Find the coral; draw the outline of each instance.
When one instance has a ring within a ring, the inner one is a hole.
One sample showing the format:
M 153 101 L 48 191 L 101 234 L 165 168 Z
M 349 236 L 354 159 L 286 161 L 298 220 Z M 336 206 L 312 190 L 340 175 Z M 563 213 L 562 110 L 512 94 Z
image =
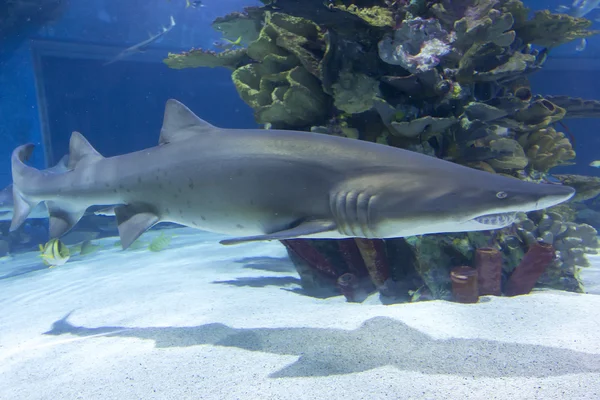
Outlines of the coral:
M 514 116 L 515 121 L 523 123 L 526 130 L 534 130 L 544 128 L 553 123 L 565 117 L 566 110 L 545 99 L 541 98 L 530 103 L 527 107 L 516 112 Z
M 350 72 L 346 70 L 340 73 L 338 81 L 332 85 L 334 101 L 335 107 L 347 113 L 355 114 L 367 111 L 373 107 L 374 101 L 380 94 L 378 81 L 363 74 Z
M 391 134 L 412 138 L 424 133 L 435 132 L 441 132 L 458 122 L 455 118 L 435 118 L 430 116 L 426 116 L 408 121 L 400 122 L 391 122 Z
M 263 12 L 259 9 L 254 8 L 246 9 L 247 13 L 234 12 L 225 16 L 216 18 L 211 25 L 214 29 L 222 33 L 223 37 L 231 40 L 235 40 L 239 37 L 243 38 L 241 42 L 245 45 L 258 39 L 261 28 L 261 21 Z
M 451 292 L 451 283 L 449 269 L 453 263 L 451 254 L 448 250 L 452 247 L 452 243 L 450 239 L 442 235 L 426 235 L 418 237 L 414 236 L 406 238 L 406 242 L 412 249 L 416 261 L 415 265 L 415 269 L 431 293 L 432 297 L 438 299 L 448 299 Z
M 254 64 L 249 64 L 234 71 L 232 77 L 235 85 L 243 100 L 255 110 L 255 118 L 258 123 L 271 123 L 275 126 L 301 126 L 323 118 L 327 109 L 327 99 L 321 90 L 318 80 L 305 69 L 299 66 L 295 67 L 288 71 L 261 76 L 259 74 L 260 68 Z
M 384 62 L 395 65 L 399 65 L 412 73 L 423 72 L 432 69 L 440 63 L 442 57 L 448 54 L 452 48 L 450 44 L 453 40 L 453 37 L 441 27 L 438 21 L 434 19 L 425 19 L 418 17 L 413 19 L 403 21 L 401 27 L 395 31 L 393 36 L 388 34 L 378 43 L 379 55 Z
M 485 161 L 496 170 L 517 170 L 525 168 L 528 165 L 529 161 L 523 149 L 516 140 L 505 138 L 499 138 L 489 141 L 487 149 L 488 148 L 494 156 Z
M 575 158 L 575 153 L 570 142 L 562 132 L 557 132 L 553 127 L 550 127 L 523 134 L 518 139 L 518 141 L 525 151 L 532 167 L 538 171 L 545 172 L 558 165 L 568 165 L 571 160 Z
M 365 263 L 363 259 L 360 251 L 354 239 L 350 238 L 351 239 L 342 239 L 337 241 L 338 246 L 340 253 L 350 272 L 356 277 L 361 278 L 368 274 Z
M 381 286 L 387 281 L 390 276 L 390 269 L 385 252 L 384 240 L 374 240 L 359 238 L 355 238 L 355 241 L 363 259 L 372 281 L 377 287 Z
M 479 295 L 493 295 L 497 296 L 501 295 L 501 284 L 503 259 L 502 254 L 497 248 L 485 247 L 483 248 L 479 248 L 475 251 L 474 262 L 474 266 L 477 271 Z
M 517 76 L 530 73 L 539 68 L 537 65 L 538 60 L 535 55 L 516 52 L 510 56 L 506 62 L 488 71 L 474 71 L 473 76 L 473 81 L 497 81 L 505 79 L 513 79 Z
M 484 103 L 478 102 L 470 102 L 465 106 L 464 111 L 465 115 L 472 121 L 474 120 L 478 120 L 486 122 L 496 120 L 505 116 L 509 114 L 507 111 L 500 109 Z
M 350 273 L 346 273 L 342 275 L 337 279 L 337 284 L 345 298 L 346 298 L 348 302 L 355 302 L 357 299 L 357 292 L 359 289 L 359 283 L 358 279 L 354 274 Z
M 546 99 L 556 105 L 566 110 L 565 118 L 600 118 L 600 101 L 596 100 L 587 100 L 566 96 L 545 96 Z
M 192 50 L 178 54 L 169 53 L 168 58 L 163 61 L 169 67 L 175 69 L 206 67 L 214 68 L 215 67 L 225 67 L 231 69 L 235 69 L 251 62 L 251 59 L 248 57 L 246 49 L 226 50 L 219 53 L 209 50 L 193 49 Z
M 361 8 L 354 4 L 347 6 L 341 4 L 336 6 L 332 6 L 332 8 L 352 14 L 358 17 L 371 26 L 383 28 L 384 27 L 393 27 L 395 23 L 394 15 L 391 9 L 384 7 L 377 6 Z
M 528 79 L 523 76 L 508 83 L 507 90 L 513 96 L 521 101 L 526 102 L 530 101 L 533 96 L 530 85 Z M 546 99 L 554 104 L 557 104 L 547 96 Z
M 572 187 L 577 191 L 571 201 L 584 201 L 596 198 L 600 193 L 600 179 L 599 177 L 568 174 L 555 174 L 554 177 L 559 180 L 563 184 Z
M 533 242 L 524 257 L 520 263 L 510 276 L 505 289 L 505 295 L 512 296 L 527 294 L 531 291 L 540 277 L 545 271 L 555 257 L 555 251 L 552 245 L 547 243 Z
M 462 267 L 457 267 L 451 270 L 450 277 L 452 284 L 452 294 L 455 301 L 462 303 L 477 303 L 479 298 L 478 279 L 478 271 L 472 267 L 460 266 Z
M 600 33 L 600 31 L 591 31 L 586 29 L 593 23 L 585 18 L 574 17 L 566 14 L 553 14 L 546 10 L 535 12 L 533 19 L 521 23 L 514 27 L 518 35 L 525 43 L 531 43 L 546 47 L 555 47 L 573 40 L 588 37 Z
M 305 261 L 312 267 L 316 269 L 325 275 L 333 278 L 337 278 L 338 273 L 329 260 L 315 248 L 311 246 L 308 241 L 300 239 L 290 239 L 281 241 L 288 250 L 292 252 Z
M 512 28 L 514 20 L 511 14 L 491 8 L 498 2 L 494 0 L 487 1 L 479 1 L 474 5 L 469 7 L 465 12 L 464 17 L 454 23 L 454 29 L 456 33 L 456 41 L 455 45 L 460 48 L 470 48 L 475 42 L 482 43 L 492 43 L 501 47 L 506 47 L 512 44 L 516 35 Z
M 581 291 L 581 283 L 578 278 L 579 268 L 590 265 L 584 255 L 596 253 L 598 246 L 597 231 L 592 227 L 586 224 L 579 224 L 569 221 L 564 212 L 549 211 L 531 213 L 529 218 L 524 218 L 516 224 L 518 237 L 525 246 L 530 246 L 538 242 L 542 242 L 553 245 L 556 250 L 556 258 L 539 281 L 548 286 L 576 291 Z

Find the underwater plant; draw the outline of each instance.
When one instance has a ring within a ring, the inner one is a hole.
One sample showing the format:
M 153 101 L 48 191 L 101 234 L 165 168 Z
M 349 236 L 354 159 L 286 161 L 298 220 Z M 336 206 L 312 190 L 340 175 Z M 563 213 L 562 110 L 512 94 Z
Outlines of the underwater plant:
M 231 69 L 233 82 L 241 98 L 254 110 L 256 121 L 274 128 L 301 130 L 354 138 L 412 150 L 481 170 L 530 181 L 544 182 L 554 167 L 571 163 L 576 155 L 571 142 L 556 124 L 566 117 L 594 117 L 600 115 L 600 102 L 560 96 L 541 96 L 533 93 L 528 76 L 542 69 L 552 48 L 567 42 L 597 34 L 587 19 L 538 10 L 529 19 L 529 10 L 519 0 L 341 1 L 336 2 L 280 0 L 220 17 L 212 25 L 231 41 L 238 39 L 244 47 L 216 52 L 196 49 L 180 54 L 170 54 L 165 63 L 172 68 L 223 67 Z M 525 215 L 512 227 L 498 231 L 430 235 L 381 240 L 356 238 L 340 240 L 295 239 L 282 241 L 299 272 L 303 288 L 337 287 L 349 301 L 362 301 L 364 292 L 375 291 L 398 300 L 461 297 L 459 288 L 468 286 L 471 296 L 527 293 L 536 285 L 582 292 L 579 270 L 587 265 L 585 254 L 597 252 L 599 245 L 594 227 L 574 221 L 582 206 L 577 197 L 568 204 Z M 581 183 L 582 178 L 564 177 Z

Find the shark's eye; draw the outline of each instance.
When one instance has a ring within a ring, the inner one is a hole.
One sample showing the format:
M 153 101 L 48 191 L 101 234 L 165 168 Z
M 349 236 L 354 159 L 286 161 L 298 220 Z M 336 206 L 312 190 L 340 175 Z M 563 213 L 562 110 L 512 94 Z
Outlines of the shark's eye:
M 507 193 L 503 191 L 501 191 L 496 193 L 496 197 L 500 199 L 503 199 L 507 197 Z

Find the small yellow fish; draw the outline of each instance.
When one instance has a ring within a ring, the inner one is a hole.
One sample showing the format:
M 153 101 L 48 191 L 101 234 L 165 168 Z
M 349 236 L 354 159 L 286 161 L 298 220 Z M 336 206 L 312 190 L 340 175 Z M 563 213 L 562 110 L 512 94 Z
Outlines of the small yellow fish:
M 91 241 L 87 240 L 89 241 L 85 241 L 81 244 L 79 254 L 83 256 L 83 255 L 87 255 L 96 252 L 100 247 L 99 245 L 93 244 Z
M 234 41 L 232 41 L 226 38 L 223 38 L 223 39 L 232 45 L 237 46 L 241 46 L 242 36 L 240 36 Z
M 595 160 L 597 161 L 592 161 L 589 165 L 593 167 L 600 168 L 600 160 Z
M 65 264 L 69 260 L 70 256 L 70 252 L 68 248 L 58 239 L 52 239 L 43 246 L 40 243 L 39 248 L 41 253 L 39 257 L 42 257 L 45 264 L 52 268 L 56 266 L 60 266 Z
M 157 237 L 153 240 L 152 241 L 148 247 L 149 250 L 153 252 L 158 252 L 163 250 L 169 246 L 172 238 L 171 236 L 166 236 L 163 231 L 162 233 L 161 231 L 161 235 Z

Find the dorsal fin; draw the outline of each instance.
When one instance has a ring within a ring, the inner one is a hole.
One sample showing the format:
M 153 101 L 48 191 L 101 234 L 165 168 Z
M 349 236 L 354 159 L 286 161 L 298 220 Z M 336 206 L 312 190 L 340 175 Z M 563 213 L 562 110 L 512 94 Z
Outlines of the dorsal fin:
M 159 141 L 159 145 L 163 145 L 172 142 L 184 140 L 199 134 L 207 133 L 213 131 L 220 129 L 200 118 L 184 105 L 175 99 L 169 99 L 166 104 L 163 124 Z
M 93 147 L 81 133 L 74 131 L 71 136 L 69 148 L 69 160 L 68 167 L 70 170 L 75 168 L 78 164 L 85 163 L 87 164 L 95 162 L 104 158 L 101 154 L 96 151 Z
M 69 163 L 69 155 L 64 155 L 55 166 L 52 167 L 45 170 L 46 172 L 57 173 L 61 173 L 66 172 L 69 168 L 68 169 Z

